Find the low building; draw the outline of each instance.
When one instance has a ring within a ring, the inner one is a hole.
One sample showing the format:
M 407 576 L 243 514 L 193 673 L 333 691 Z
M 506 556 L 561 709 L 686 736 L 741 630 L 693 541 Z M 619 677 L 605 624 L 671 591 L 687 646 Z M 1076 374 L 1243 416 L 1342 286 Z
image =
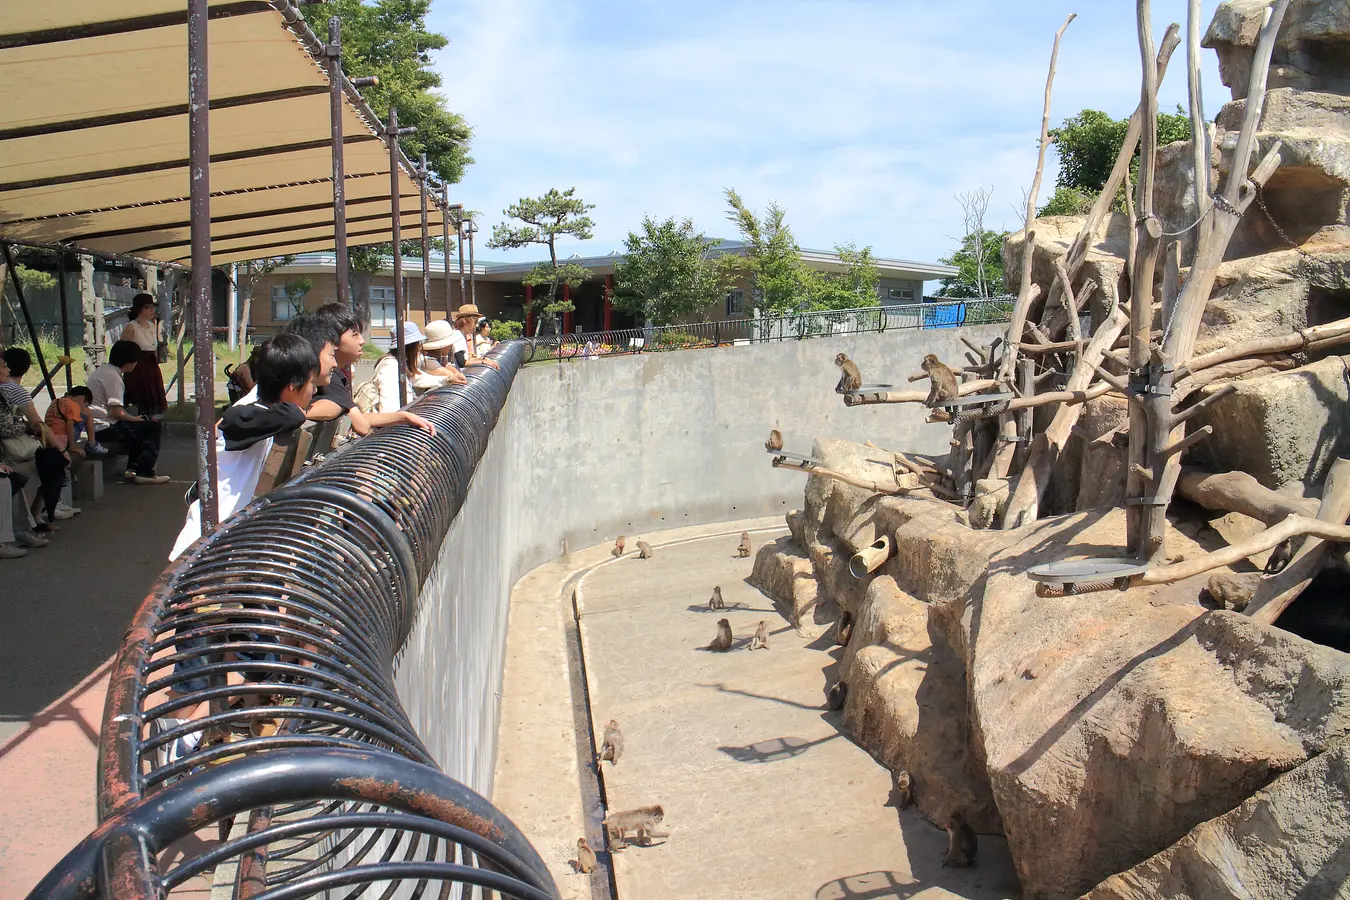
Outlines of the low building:
M 337 298 L 336 259 L 333 253 L 306 253 L 260 279 L 254 287 L 249 316 L 250 330 L 261 335 L 274 333 L 301 310 L 310 310 Z M 573 257 L 564 261 L 584 267 L 591 276 L 576 289 L 564 289 L 576 309 L 563 317 L 562 330 L 591 332 L 628 328 L 642 324 L 612 307 L 609 298 L 613 288 L 614 266 L 624 258 L 620 253 L 594 257 Z M 530 334 L 534 332 L 534 316 L 526 314 L 526 306 L 534 298 L 534 289 L 521 281 L 539 262 L 512 263 L 476 261 L 471 278 L 466 264 L 465 281 L 470 284 L 468 294 L 487 318 L 525 321 Z M 433 254 L 428 278 L 423 279 L 421 257 L 403 259 L 403 279 L 409 319 L 420 324 L 442 317 L 463 303 L 458 259 L 451 259 L 448 285 L 444 260 L 440 255 Z M 925 283 L 957 274 L 952 266 L 887 258 L 874 259 L 879 273 L 878 298 L 886 306 L 912 305 L 923 301 Z M 391 265 L 386 271 L 353 278 L 353 291 L 360 290 L 354 278 L 368 277 L 372 339 L 385 345 L 394 326 L 395 284 Z M 748 281 L 735 286 L 722 302 L 693 317 L 696 321 L 712 321 L 750 317 L 752 288 Z M 834 252 L 802 250 L 802 263 L 821 272 L 843 272 L 847 267 Z M 727 240 L 716 247 L 716 252 L 744 255 L 744 244 Z

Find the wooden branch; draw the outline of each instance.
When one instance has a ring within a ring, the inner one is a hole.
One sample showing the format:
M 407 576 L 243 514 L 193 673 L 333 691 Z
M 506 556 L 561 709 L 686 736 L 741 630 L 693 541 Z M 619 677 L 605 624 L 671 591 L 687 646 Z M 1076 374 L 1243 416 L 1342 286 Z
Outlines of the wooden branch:
M 1177 368 L 1176 375 L 1178 379 L 1228 361 L 1256 355 L 1280 352 L 1299 352 L 1314 346 L 1321 348 L 1350 343 L 1350 317 L 1329 323 L 1306 328 L 1290 334 L 1267 338 L 1263 338 L 1223 347 L 1202 355 L 1196 356 Z
M 1047 345 L 1052 343 L 1046 332 L 1035 322 L 1027 321 L 1026 329 L 1032 336 L 1039 345 Z M 1039 286 L 1035 286 L 1038 293 L 1039 293 Z
M 1021 279 L 1018 297 L 1014 307 L 1008 331 L 1008 344 L 999 371 L 997 380 L 1004 382 L 1012 381 L 1016 363 L 1017 349 L 1020 344 L 1032 301 L 1032 271 L 1035 248 L 1035 212 L 1044 170 L 1047 151 L 1050 143 L 1049 132 L 1052 90 L 1061 40 L 1068 27 L 1076 17 L 1076 13 L 1070 13 L 1055 36 L 1044 96 L 1042 125 L 1038 153 L 1038 160 L 1031 188 L 1028 194 L 1025 221 Z
M 1217 365 L 1176 384 L 1173 395 L 1175 400 L 1180 401 L 1196 391 L 1216 381 L 1248 375 L 1263 369 L 1269 369 L 1268 375 L 1294 368 L 1294 362 L 1286 357 L 1254 357 L 1254 358 L 1234 360 L 1221 365 Z
M 1236 391 L 1236 386 L 1229 384 L 1184 409 L 1174 409 L 1172 413 L 1172 421 L 1174 425 L 1181 425 L 1201 412 Z
M 1245 611 L 1256 621 L 1273 624 L 1280 615 L 1307 587 L 1324 567 L 1331 552 L 1332 545 L 1313 537 L 1306 540 L 1282 571 L 1261 580 Z M 1330 524 L 1344 524 L 1350 515 L 1350 460 L 1337 458 L 1329 470 L 1317 519 Z
M 1202 215 L 1209 201 L 1210 175 L 1210 147 L 1208 125 L 1204 112 L 1201 77 L 1201 0 L 1189 0 L 1187 26 L 1187 55 L 1189 111 L 1192 127 L 1192 161 L 1194 173 L 1193 188 L 1196 216 Z
M 1198 575 L 1216 568 L 1233 565 L 1299 535 L 1311 535 L 1333 542 L 1350 542 L 1350 526 L 1332 524 L 1308 517 L 1292 515 L 1251 538 L 1199 557 L 1171 565 L 1155 568 L 1135 578 L 1135 584 L 1150 585 L 1171 583 Z
M 1319 508 L 1317 501 L 1305 500 L 1284 495 L 1263 486 L 1256 478 L 1245 472 L 1237 471 L 1216 474 L 1190 467 L 1182 466 L 1177 483 L 1177 491 L 1182 497 L 1207 509 L 1225 512 L 1236 512 L 1258 520 L 1269 526 L 1277 523 L 1290 516 L 1316 516 Z
M 1095 364 L 1093 368 L 1097 375 L 1105 382 L 1117 391 L 1128 395 L 1130 391 L 1129 385 L 1126 379 L 1116 375 L 1104 369 L 1100 364 Z
M 898 392 L 884 391 L 870 392 L 844 395 L 845 405 L 850 407 L 864 405 L 910 403 L 923 403 L 927 400 L 928 392 L 922 391 Z M 958 386 L 960 396 L 978 393 L 999 385 L 997 381 L 986 379 L 982 379 L 963 383 Z
M 1164 457 L 1172 457 L 1180 454 L 1190 447 L 1206 439 L 1214 433 L 1213 425 L 1206 425 L 1188 435 L 1166 446 L 1160 454 Z
M 1180 290 L 1181 244 L 1179 240 L 1172 240 L 1165 246 L 1163 258 L 1164 262 L 1161 313 L 1161 320 L 1164 326 L 1172 320 Z
M 903 488 L 894 482 L 889 486 L 848 475 L 817 465 L 810 463 L 788 461 L 780 458 L 773 461 L 774 468 L 798 470 L 807 474 L 828 478 L 866 490 L 889 495 L 909 493 L 914 489 Z M 932 483 L 922 474 L 916 473 L 924 484 L 923 488 L 948 499 L 956 498 L 954 494 L 946 489 Z
M 1009 411 L 1020 411 L 1057 403 L 1080 405 L 1090 400 L 1104 396 L 1114 390 L 1112 386 L 1103 382 L 1099 382 L 1084 390 L 1067 390 L 1044 393 L 1016 399 L 1009 402 Z
M 977 347 L 963 336 L 958 339 L 978 357 L 980 364 L 987 364 L 990 360 L 985 351 Z

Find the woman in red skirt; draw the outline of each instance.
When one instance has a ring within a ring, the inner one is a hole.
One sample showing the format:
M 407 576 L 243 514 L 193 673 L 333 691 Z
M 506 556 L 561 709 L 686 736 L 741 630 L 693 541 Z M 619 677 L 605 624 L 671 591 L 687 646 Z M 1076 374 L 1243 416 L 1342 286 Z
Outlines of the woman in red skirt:
M 118 339 L 134 341 L 140 348 L 140 354 L 136 368 L 124 376 L 125 389 L 124 400 L 129 405 L 134 405 L 138 414 L 159 415 L 167 410 L 167 398 L 158 356 L 159 330 L 156 319 L 156 303 L 154 297 L 147 293 L 139 293 L 133 298 L 130 319 Z

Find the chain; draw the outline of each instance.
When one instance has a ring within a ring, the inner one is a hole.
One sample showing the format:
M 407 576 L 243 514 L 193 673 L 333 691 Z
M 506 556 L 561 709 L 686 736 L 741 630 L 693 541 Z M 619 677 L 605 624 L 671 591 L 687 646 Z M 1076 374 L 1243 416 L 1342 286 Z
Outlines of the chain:
M 1276 221 L 1264 202 L 1263 189 L 1259 183 L 1253 182 L 1255 189 L 1255 198 L 1263 213 L 1281 239 L 1285 242 L 1300 255 L 1307 259 L 1316 261 L 1315 257 L 1303 249 L 1298 243 L 1294 241 Z
M 1215 204 L 1214 201 L 1218 198 L 1211 198 L 1211 202 L 1195 221 L 1190 225 L 1180 231 L 1172 232 L 1163 232 L 1161 237 L 1166 238 L 1170 238 L 1179 237 L 1186 234 L 1204 222 Z

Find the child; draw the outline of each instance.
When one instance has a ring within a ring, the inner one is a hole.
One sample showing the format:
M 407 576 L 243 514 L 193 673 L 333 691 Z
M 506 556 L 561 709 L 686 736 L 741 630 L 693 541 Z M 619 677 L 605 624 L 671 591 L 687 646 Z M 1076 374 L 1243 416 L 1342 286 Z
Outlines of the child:
M 305 423 L 305 411 L 313 396 L 320 369 L 319 356 L 308 340 L 295 334 L 281 334 L 262 345 L 254 374 L 257 390 L 257 401 L 239 403 L 229 408 L 217 424 L 216 449 L 217 453 L 216 480 L 219 520 L 223 523 L 253 500 L 263 468 L 276 437 L 292 432 Z M 201 536 L 200 501 L 195 499 L 189 508 L 186 522 L 168 559 L 175 560 Z
M 93 414 L 88 408 L 94 396 L 89 388 L 81 385 L 73 387 L 61 398 L 49 405 L 44 420 L 52 434 L 57 448 L 70 454 L 99 458 L 107 455 L 107 451 L 93 439 Z M 77 446 L 83 435 L 88 435 L 88 443 L 83 447 Z M 72 465 L 79 465 L 76 459 L 72 458 Z

